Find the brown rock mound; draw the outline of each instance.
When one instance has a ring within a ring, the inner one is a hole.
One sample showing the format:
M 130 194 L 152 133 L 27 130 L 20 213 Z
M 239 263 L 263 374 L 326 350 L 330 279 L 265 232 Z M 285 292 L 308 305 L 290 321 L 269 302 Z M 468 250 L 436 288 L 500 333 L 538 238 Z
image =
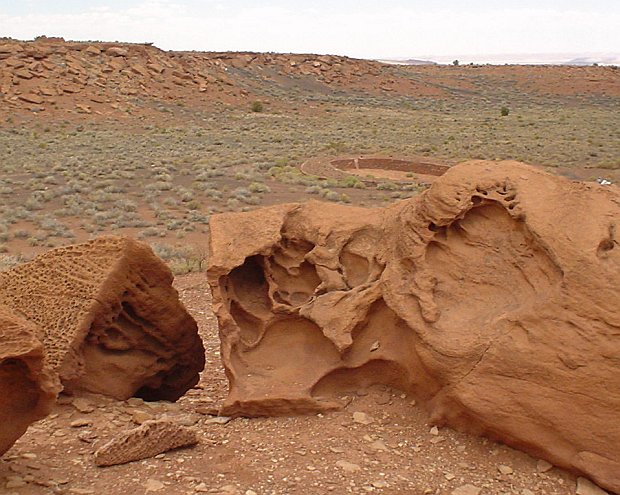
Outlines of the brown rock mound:
M 585 474 L 604 487 L 620 492 L 620 330 L 620 249 L 616 235 L 620 212 L 620 193 L 617 188 L 571 182 L 515 162 L 472 162 L 454 167 L 422 195 L 384 209 L 363 209 L 317 203 L 285 205 L 239 214 L 224 214 L 212 218 L 209 277 L 222 340 L 222 355 L 231 390 L 221 414 L 250 416 L 322 411 L 337 407 L 333 395 L 382 382 L 410 392 L 428 408 L 432 421 L 496 438 L 568 469 Z
M 147 399 L 175 400 L 198 382 L 198 373 L 204 368 L 204 351 L 195 322 L 182 305 L 172 285 L 173 276 L 164 263 L 156 257 L 148 246 L 126 238 L 108 237 L 49 251 L 30 262 L 0 274 L 0 302 L 38 326 L 42 332 L 41 338 L 45 352 L 45 364 L 50 372 L 59 376 L 66 391 L 84 390 L 124 399 L 135 395 Z
M 26 430 L 31 423 L 46 416 L 54 403 L 60 387 L 57 381 L 43 367 L 44 354 L 42 345 L 37 336 L 39 332 L 35 325 L 22 319 L 11 312 L 9 308 L 0 305 L 0 447 L 0 455 L 4 454 L 11 446 Z

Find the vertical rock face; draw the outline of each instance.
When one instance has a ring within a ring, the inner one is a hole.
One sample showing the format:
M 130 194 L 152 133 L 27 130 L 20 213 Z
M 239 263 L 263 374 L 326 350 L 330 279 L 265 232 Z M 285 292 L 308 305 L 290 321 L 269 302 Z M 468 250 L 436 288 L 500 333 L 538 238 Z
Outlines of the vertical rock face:
M 45 364 L 51 373 L 58 374 L 66 391 L 84 390 L 124 399 L 135 395 L 148 399 L 175 400 L 198 381 L 198 373 L 204 368 L 204 351 L 195 322 L 180 302 L 172 284 L 173 276 L 164 263 L 155 256 L 148 246 L 129 239 L 109 237 L 48 251 L 31 262 L 0 274 L 0 302 L 39 327 L 45 352 Z
M 617 232 L 620 219 L 620 193 L 617 188 L 569 182 L 516 162 L 472 162 L 454 167 L 422 195 L 384 209 L 364 209 L 313 203 L 267 208 L 248 213 L 219 215 L 212 219 L 209 277 L 220 328 L 223 360 L 231 388 L 223 413 L 249 416 L 322 411 L 337 407 L 334 394 L 381 382 L 409 391 L 425 404 L 434 422 L 492 437 L 587 476 L 608 489 L 620 492 L 620 249 Z
M 55 401 L 60 386 L 57 379 L 43 367 L 44 356 L 43 347 L 37 336 L 39 332 L 36 326 L 14 314 L 9 308 L 0 305 L 0 455 L 4 454 L 10 447 L 26 430 L 29 424 L 47 415 Z

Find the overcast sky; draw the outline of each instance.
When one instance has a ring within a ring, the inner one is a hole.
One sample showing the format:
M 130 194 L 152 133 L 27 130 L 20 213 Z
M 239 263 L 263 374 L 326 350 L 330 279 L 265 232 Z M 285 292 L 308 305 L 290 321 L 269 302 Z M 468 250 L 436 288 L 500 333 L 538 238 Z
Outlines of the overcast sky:
M 38 35 L 62 36 L 67 39 L 144 42 L 148 41 L 163 49 L 233 51 L 263 51 L 342 54 L 357 57 L 376 58 L 468 54 L 483 54 L 620 52 L 620 0 L 309 0 L 265 0 L 261 1 L 241 0 L 0 0 L 0 35 L 29 40 Z

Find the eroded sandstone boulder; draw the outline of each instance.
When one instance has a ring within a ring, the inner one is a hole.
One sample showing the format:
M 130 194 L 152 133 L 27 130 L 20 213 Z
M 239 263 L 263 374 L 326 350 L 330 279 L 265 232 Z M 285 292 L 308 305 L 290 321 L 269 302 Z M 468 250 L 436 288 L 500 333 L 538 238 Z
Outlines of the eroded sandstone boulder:
M 108 395 L 120 399 L 136 396 L 151 400 L 175 400 L 198 382 L 198 373 L 204 368 L 204 349 L 197 332 L 197 325 L 178 299 L 178 294 L 172 286 L 173 276 L 165 264 L 144 244 L 126 238 L 106 237 L 84 243 L 52 250 L 27 263 L 0 274 L 0 302 L 39 328 L 45 355 L 44 364 L 50 373 L 58 375 L 66 391 L 86 391 Z
M 323 411 L 338 407 L 335 395 L 382 382 L 411 393 L 428 408 L 432 421 L 494 438 L 593 479 L 602 486 L 620 493 L 620 249 L 617 231 L 620 220 L 620 193 L 617 188 L 571 182 L 516 162 L 471 162 L 453 167 L 422 195 L 382 209 L 363 209 L 315 202 L 277 206 L 246 213 L 221 214 L 212 218 L 209 277 L 220 328 L 222 355 L 231 390 L 221 414 L 253 416 Z
M 43 346 L 38 337 L 40 332 L 35 325 L 19 317 L 5 306 L 0 305 L 0 455 L 4 454 L 11 446 L 26 430 L 31 423 L 46 416 L 50 412 L 60 388 L 58 381 L 44 366 L 44 357 Z

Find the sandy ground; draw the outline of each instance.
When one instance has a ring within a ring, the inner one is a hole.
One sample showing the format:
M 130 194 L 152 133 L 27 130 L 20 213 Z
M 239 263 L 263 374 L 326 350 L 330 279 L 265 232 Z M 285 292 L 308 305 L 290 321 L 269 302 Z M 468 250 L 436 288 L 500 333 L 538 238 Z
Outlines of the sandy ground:
M 198 322 L 207 352 L 207 364 L 200 383 L 176 403 L 145 403 L 138 399 L 119 401 L 93 395 L 82 398 L 62 396 L 53 414 L 32 426 L 0 462 L 0 493 L 13 495 L 48 494 L 187 494 L 202 493 L 251 495 L 348 493 L 467 494 L 569 495 L 575 493 L 575 476 L 500 444 L 445 429 L 431 428 L 423 411 L 412 398 L 398 391 L 379 387 L 341 397 L 343 409 L 332 414 L 301 417 L 238 419 L 219 418 L 211 415 L 226 395 L 227 383 L 220 363 L 216 321 L 210 310 L 210 298 L 205 274 L 199 273 L 176 278 L 175 284 L 184 303 Z M 147 460 L 105 468 L 95 467 L 91 454 L 98 446 L 120 432 L 134 427 L 145 419 L 171 417 L 199 431 L 200 442 L 196 447 L 169 452 Z

